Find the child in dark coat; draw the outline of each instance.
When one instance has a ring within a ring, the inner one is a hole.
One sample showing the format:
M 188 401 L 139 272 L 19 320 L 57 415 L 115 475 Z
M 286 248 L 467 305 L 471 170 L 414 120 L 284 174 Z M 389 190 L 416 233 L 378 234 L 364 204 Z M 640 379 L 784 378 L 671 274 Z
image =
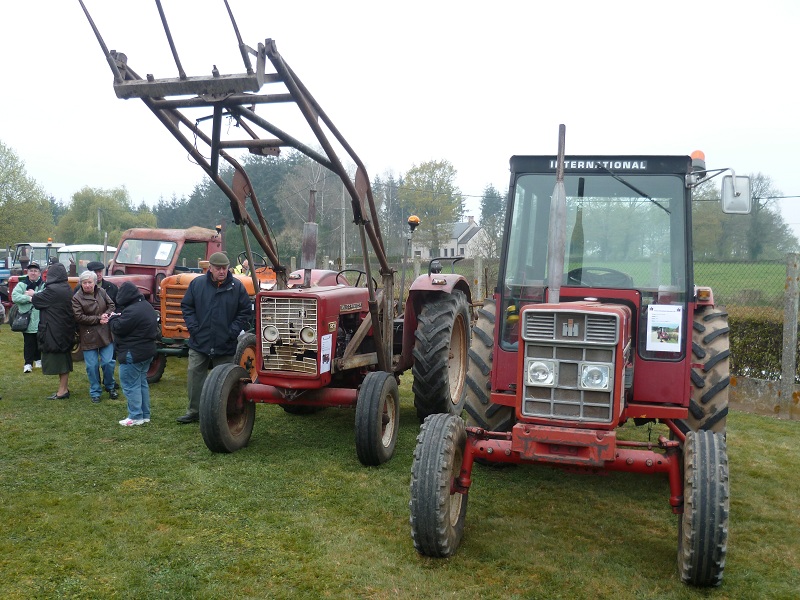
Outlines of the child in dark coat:
M 115 344 L 119 366 L 120 383 L 127 400 L 128 417 L 118 422 L 124 426 L 135 426 L 150 422 L 150 394 L 146 376 L 151 362 L 156 352 L 156 341 L 160 335 L 157 314 L 151 304 L 146 301 L 133 282 L 125 282 L 118 290 L 116 306 L 122 312 L 112 314 L 109 321 Z

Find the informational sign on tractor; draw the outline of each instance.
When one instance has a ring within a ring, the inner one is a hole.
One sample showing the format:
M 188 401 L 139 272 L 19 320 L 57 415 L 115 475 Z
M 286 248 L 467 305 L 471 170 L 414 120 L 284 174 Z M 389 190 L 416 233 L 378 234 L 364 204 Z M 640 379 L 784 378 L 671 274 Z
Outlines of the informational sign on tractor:
M 674 305 L 649 305 L 648 310 L 647 326 L 649 334 L 647 338 L 646 350 L 650 351 L 663 352 L 681 352 L 682 306 Z

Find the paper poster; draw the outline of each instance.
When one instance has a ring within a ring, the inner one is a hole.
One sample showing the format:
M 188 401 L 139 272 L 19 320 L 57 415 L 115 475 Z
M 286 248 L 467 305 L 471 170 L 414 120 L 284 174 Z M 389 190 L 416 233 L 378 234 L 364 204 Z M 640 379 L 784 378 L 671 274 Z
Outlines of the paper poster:
M 664 352 L 682 352 L 682 306 L 674 305 L 649 305 L 648 310 L 648 316 L 647 321 L 648 333 L 646 347 L 647 351 Z
M 332 334 L 327 334 L 321 337 L 321 350 L 320 373 L 325 373 L 330 371 L 331 367 Z
M 155 261 L 164 261 L 169 260 L 170 252 L 174 245 L 174 244 L 170 242 L 168 243 L 160 243 L 155 256 Z

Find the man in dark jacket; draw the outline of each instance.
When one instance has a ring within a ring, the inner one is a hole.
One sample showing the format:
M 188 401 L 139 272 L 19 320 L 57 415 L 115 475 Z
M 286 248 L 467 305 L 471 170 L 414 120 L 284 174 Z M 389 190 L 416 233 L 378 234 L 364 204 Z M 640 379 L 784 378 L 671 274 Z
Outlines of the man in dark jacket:
M 59 390 L 49 398 L 54 399 L 64 399 L 69 398 L 68 380 L 69 374 L 73 369 L 71 351 L 75 338 L 75 323 L 71 303 L 73 295 L 69 285 L 66 267 L 58 262 L 48 267 L 47 280 L 44 290 L 36 293 L 32 290 L 28 290 L 33 306 L 40 311 L 37 339 L 42 355 L 42 372 L 46 375 L 59 375 Z
M 109 322 L 117 352 L 121 385 L 127 401 L 128 417 L 118 422 L 124 426 L 134 426 L 150 422 L 150 399 L 147 372 L 156 350 L 156 341 L 160 335 L 157 314 L 151 304 L 146 300 L 133 282 L 124 282 L 117 293 L 117 308 L 122 311 L 111 315 Z
M 239 334 L 250 327 L 252 311 L 252 303 L 242 283 L 229 272 L 229 259 L 223 252 L 216 252 L 209 259 L 209 271 L 204 275 L 196 278 L 190 283 L 181 303 L 182 312 L 189 334 L 189 358 L 187 384 L 189 400 L 187 413 L 177 419 L 179 424 L 198 422 L 201 392 L 210 367 L 233 362 Z

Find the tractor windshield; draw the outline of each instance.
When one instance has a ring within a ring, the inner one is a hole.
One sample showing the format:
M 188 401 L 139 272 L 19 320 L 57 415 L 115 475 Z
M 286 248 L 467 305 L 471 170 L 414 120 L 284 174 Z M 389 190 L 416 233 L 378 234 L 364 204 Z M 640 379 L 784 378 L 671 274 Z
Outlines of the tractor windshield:
M 603 289 L 635 289 L 641 292 L 643 305 L 667 294 L 675 302 L 683 302 L 688 288 L 688 268 L 686 256 L 685 191 L 683 178 L 677 175 L 616 175 L 606 172 L 582 175 L 565 174 L 566 211 L 566 243 L 563 272 L 559 274 L 562 287 L 585 287 L 587 296 L 604 298 Z M 524 303 L 545 301 L 544 290 L 548 281 L 548 262 L 547 257 L 550 202 L 555 183 L 554 174 L 523 174 L 516 179 L 506 249 L 505 273 L 501 273 L 503 309 L 513 311 Z

